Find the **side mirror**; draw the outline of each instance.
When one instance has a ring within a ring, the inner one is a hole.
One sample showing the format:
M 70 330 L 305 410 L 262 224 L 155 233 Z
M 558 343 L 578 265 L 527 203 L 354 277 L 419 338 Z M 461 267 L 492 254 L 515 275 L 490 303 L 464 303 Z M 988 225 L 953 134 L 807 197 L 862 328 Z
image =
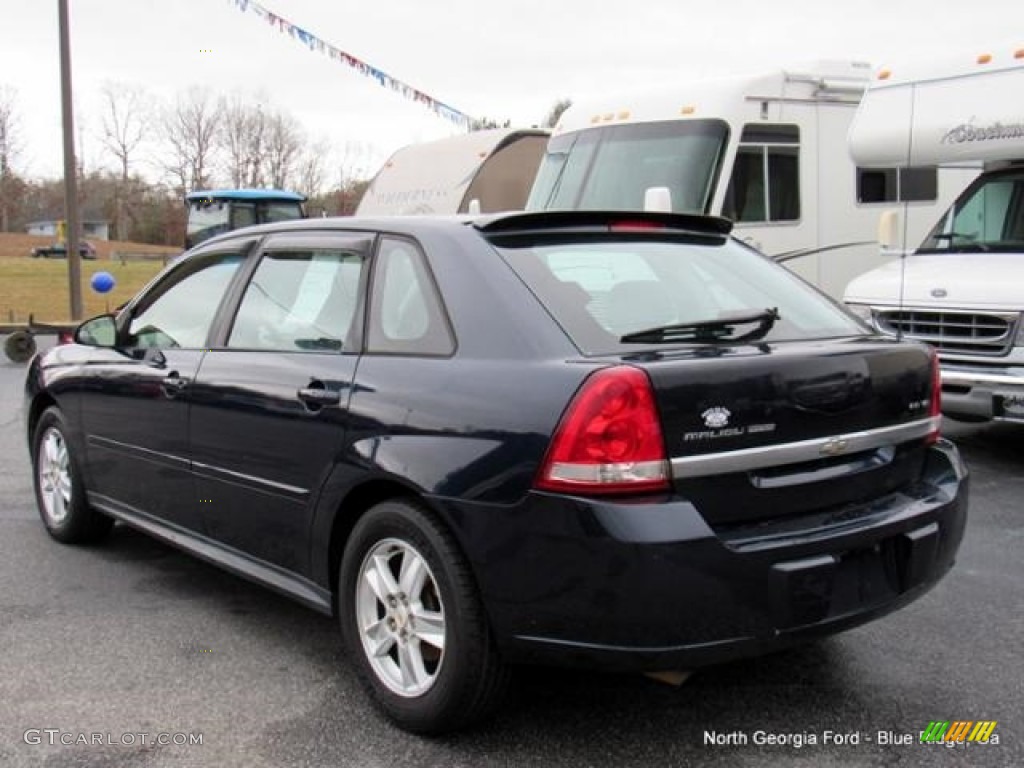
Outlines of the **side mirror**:
M 112 348 L 116 345 L 117 329 L 114 315 L 106 314 L 91 319 L 84 322 L 75 329 L 73 338 L 76 343 L 89 346 Z
M 878 225 L 878 241 L 882 249 L 887 251 L 897 249 L 901 247 L 901 236 L 900 215 L 898 211 L 892 210 L 881 212 Z

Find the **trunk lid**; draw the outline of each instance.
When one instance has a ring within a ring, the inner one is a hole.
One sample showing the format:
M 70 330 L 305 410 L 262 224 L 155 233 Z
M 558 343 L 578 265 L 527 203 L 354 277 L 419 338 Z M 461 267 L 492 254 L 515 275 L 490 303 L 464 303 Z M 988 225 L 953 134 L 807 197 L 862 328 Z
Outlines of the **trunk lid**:
M 808 512 L 864 500 L 906 485 L 919 475 L 926 435 L 931 429 L 932 372 L 930 355 L 924 346 L 865 339 L 647 352 L 619 358 L 646 371 L 652 383 L 676 491 L 692 500 L 711 525 L 737 523 Z

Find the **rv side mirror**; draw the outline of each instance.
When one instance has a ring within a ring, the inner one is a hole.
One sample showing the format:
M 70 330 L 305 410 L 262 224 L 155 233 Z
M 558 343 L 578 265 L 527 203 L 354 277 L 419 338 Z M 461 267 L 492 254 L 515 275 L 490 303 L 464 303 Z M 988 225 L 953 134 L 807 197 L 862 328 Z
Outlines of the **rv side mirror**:
M 897 247 L 900 243 L 900 215 L 898 211 L 892 210 L 882 212 L 879 219 L 878 228 L 878 241 L 883 250 L 891 250 Z

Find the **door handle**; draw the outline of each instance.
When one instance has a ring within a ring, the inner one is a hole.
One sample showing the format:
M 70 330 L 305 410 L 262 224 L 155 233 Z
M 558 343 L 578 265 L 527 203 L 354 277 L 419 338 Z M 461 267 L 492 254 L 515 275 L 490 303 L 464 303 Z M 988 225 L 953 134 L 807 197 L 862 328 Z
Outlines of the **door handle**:
M 190 379 L 180 376 L 178 372 L 174 371 L 165 377 L 161 382 L 161 387 L 167 397 L 172 398 L 177 396 L 183 392 L 188 385 Z
M 297 393 L 298 398 L 311 408 L 318 408 L 330 405 L 336 405 L 340 403 L 340 395 L 339 391 L 327 389 L 325 385 L 321 382 L 312 382 L 310 386 L 299 389 Z

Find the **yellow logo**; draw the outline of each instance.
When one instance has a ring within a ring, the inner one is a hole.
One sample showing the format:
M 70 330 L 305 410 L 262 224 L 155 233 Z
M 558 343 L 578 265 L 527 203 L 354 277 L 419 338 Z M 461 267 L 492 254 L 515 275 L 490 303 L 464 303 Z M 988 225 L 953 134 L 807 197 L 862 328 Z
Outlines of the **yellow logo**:
M 996 721 L 931 721 L 921 734 L 921 742 L 988 742 L 998 722 Z

